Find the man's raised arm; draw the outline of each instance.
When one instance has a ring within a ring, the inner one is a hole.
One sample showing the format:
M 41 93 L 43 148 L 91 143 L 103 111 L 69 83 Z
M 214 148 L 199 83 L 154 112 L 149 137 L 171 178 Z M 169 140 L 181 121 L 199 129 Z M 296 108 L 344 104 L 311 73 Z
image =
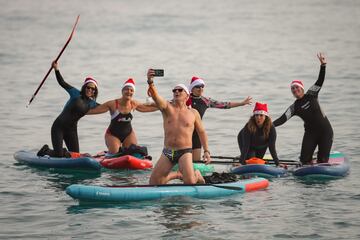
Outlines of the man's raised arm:
M 153 80 L 155 73 L 153 69 L 149 69 L 147 75 L 148 80 L 147 81 L 149 85 L 148 92 L 148 93 L 153 99 L 160 111 L 164 111 L 167 107 L 168 102 L 162 97 L 159 95 L 157 90 L 155 87 Z

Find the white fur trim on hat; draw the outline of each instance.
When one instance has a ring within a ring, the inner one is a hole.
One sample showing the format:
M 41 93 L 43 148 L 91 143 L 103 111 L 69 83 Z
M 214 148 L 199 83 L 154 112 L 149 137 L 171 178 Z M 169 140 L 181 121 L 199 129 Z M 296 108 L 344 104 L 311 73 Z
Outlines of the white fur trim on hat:
M 98 87 L 98 83 L 97 82 L 94 78 L 90 77 L 87 77 L 85 80 L 83 85 L 85 85 L 89 83 L 93 83 L 96 87 Z
M 256 110 L 258 111 L 254 111 L 253 114 L 253 115 L 260 114 L 267 116 L 269 116 L 268 112 L 267 112 L 263 110 Z
M 184 89 L 185 92 L 189 95 L 190 95 L 189 89 L 183 84 L 178 84 L 173 88 L 175 89 L 180 87 L 180 88 Z
M 297 86 L 303 89 L 304 91 L 304 86 L 302 81 L 300 80 L 295 80 L 291 82 L 291 87 L 296 86 Z
M 193 81 L 192 79 L 190 86 L 189 87 L 189 91 L 193 91 L 191 90 L 196 86 L 201 85 L 205 85 L 205 83 L 203 79 L 195 77 L 193 77 Z
M 135 84 L 134 80 L 130 78 L 130 79 L 127 80 L 123 85 L 122 89 L 125 89 L 123 88 L 130 86 L 128 87 L 132 87 L 135 92 Z

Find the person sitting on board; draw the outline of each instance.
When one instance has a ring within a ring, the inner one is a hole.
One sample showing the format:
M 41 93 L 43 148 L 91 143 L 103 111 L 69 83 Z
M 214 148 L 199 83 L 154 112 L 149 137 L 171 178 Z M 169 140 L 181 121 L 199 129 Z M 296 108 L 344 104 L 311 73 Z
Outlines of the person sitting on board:
M 59 64 L 54 61 L 51 66 L 55 69 L 56 78 L 60 86 L 66 90 L 70 96 L 70 98 L 65 105 L 64 109 L 54 122 L 51 129 L 51 135 L 53 150 L 49 149 L 49 145 L 44 145 L 37 154 L 39 156 L 47 155 L 53 157 L 79 157 L 79 143 L 77 129 L 77 123 L 90 109 L 97 106 L 96 99 L 98 95 L 98 82 L 92 77 L 87 77 L 80 91 L 72 86 L 65 82 L 59 70 Z M 68 151 L 63 148 L 63 141 L 65 141 Z
M 109 126 L 106 131 L 105 136 L 105 142 L 108 149 L 108 153 L 111 155 L 118 153 L 122 147 L 128 148 L 132 145 L 137 145 L 137 140 L 136 135 L 132 127 L 131 122 L 133 118 L 132 111 L 136 110 L 140 112 L 153 112 L 159 109 L 154 105 L 150 105 L 138 102 L 132 98 L 135 92 L 135 82 L 131 77 L 122 85 L 122 95 L 120 98 L 108 101 L 90 110 L 87 114 L 100 114 L 109 111 L 111 116 L 111 121 Z
M 205 84 L 204 80 L 198 77 L 193 76 L 191 80 L 189 90 L 191 93 L 189 98 L 187 101 L 187 105 L 195 109 L 199 112 L 201 119 L 208 108 L 228 109 L 241 106 L 250 105 L 252 98 L 248 96 L 247 98 L 240 102 L 223 102 L 215 100 L 211 98 L 205 97 L 203 95 Z M 199 161 L 201 157 L 201 148 L 202 146 L 198 135 L 195 130 L 193 133 L 192 139 L 193 157 L 194 161 Z
M 173 98 L 171 102 L 167 101 L 158 94 L 153 82 L 153 78 L 155 73 L 153 69 L 149 69 L 147 74 L 149 87 L 148 92 L 160 110 L 163 116 L 164 138 L 164 147 L 161 155 L 152 172 L 150 179 L 150 184 L 164 184 L 173 179 L 182 179 L 185 184 L 205 183 L 204 179 L 198 170 L 194 171 L 192 155 L 192 136 L 194 129 L 196 130 L 204 147 L 204 156 L 203 156 L 205 163 L 209 163 L 211 160 L 208 145 L 207 135 L 204 128 L 198 111 L 187 106 L 186 102 L 189 96 L 189 89 L 183 84 L 178 84 L 173 89 Z M 179 172 L 172 172 L 172 169 L 175 164 L 179 164 Z
M 253 116 L 251 116 L 249 120 L 244 127 L 239 133 L 237 138 L 239 147 L 241 154 L 240 159 L 240 163 L 244 165 L 246 164 L 248 159 L 254 158 L 254 157 L 262 159 L 266 152 L 268 147 L 271 155 L 276 166 L 279 166 L 279 160 L 277 154 L 275 145 L 276 141 L 276 131 L 268 112 L 267 104 L 256 102 L 253 112 Z
M 304 122 L 305 133 L 303 137 L 300 158 L 302 164 L 312 164 L 312 159 L 316 146 L 318 146 L 317 161 L 319 163 L 324 163 L 328 162 L 330 152 L 333 140 L 333 129 L 327 117 L 322 110 L 319 103 L 318 98 L 319 91 L 320 91 L 325 78 L 326 60 L 324 54 L 320 53 L 317 56 L 321 64 L 318 78 L 314 85 L 310 87 L 306 93 L 304 93 L 304 83 L 300 80 L 295 80 L 291 82 L 291 90 L 293 95 L 296 99 L 294 103 L 288 108 L 284 114 L 273 122 L 275 127 L 282 125 L 293 116 L 296 115 L 300 117 Z

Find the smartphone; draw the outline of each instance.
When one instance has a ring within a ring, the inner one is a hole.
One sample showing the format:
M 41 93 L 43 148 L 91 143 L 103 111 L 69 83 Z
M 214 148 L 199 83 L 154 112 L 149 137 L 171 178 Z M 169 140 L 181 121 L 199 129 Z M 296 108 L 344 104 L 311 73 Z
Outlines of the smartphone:
M 154 77 L 163 77 L 164 75 L 164 70 L 162 69 L 154 69 L 155 75 L 154 73 Z

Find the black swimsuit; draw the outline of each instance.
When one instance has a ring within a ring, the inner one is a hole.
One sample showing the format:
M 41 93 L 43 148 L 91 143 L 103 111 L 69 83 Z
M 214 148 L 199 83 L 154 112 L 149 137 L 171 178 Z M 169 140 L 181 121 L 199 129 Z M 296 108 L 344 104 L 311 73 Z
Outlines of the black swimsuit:
M 188 153 L 192 153 L 192 148 L 188 148 L 176 150 L 167 148 L 164 148 L 163 150 L 163 154 L 168 158 L 171 163 L 176 164 L 177 164 L 179 160 L 184 154 Z
M 273 122 L 276 127 L 281 125 L 295 115 L 299 116 L 304 122 L 305 133 L 303 138 L 300 159 L 303 164 L 311 163 L 316 146 L 318 146 L 318 152 L 317 156 L 318 162 L 328 162 L 330 152 L 333 140 L 333 130 L 331 124 L 319 105 L 318 98 L 318 94 L 323 84 L 325 77 L 325 72 L 326 66 L 322 64 L 318 79 L 315 84 L 311 87 L 301 99 L 297 99 L 287 110 L 283 115 Z
M 125 114 L 119 112 L 118 107 L 119 105 L 118 100 L 115 100 L 116 107 L 116 111 L 111 115 L 111 121 L 109 126 L 106 132 L 116 137 L 122 142 L 131 134 L 132 130 L 131 120 L 133 119 L 133 115 L 130 112 Z

